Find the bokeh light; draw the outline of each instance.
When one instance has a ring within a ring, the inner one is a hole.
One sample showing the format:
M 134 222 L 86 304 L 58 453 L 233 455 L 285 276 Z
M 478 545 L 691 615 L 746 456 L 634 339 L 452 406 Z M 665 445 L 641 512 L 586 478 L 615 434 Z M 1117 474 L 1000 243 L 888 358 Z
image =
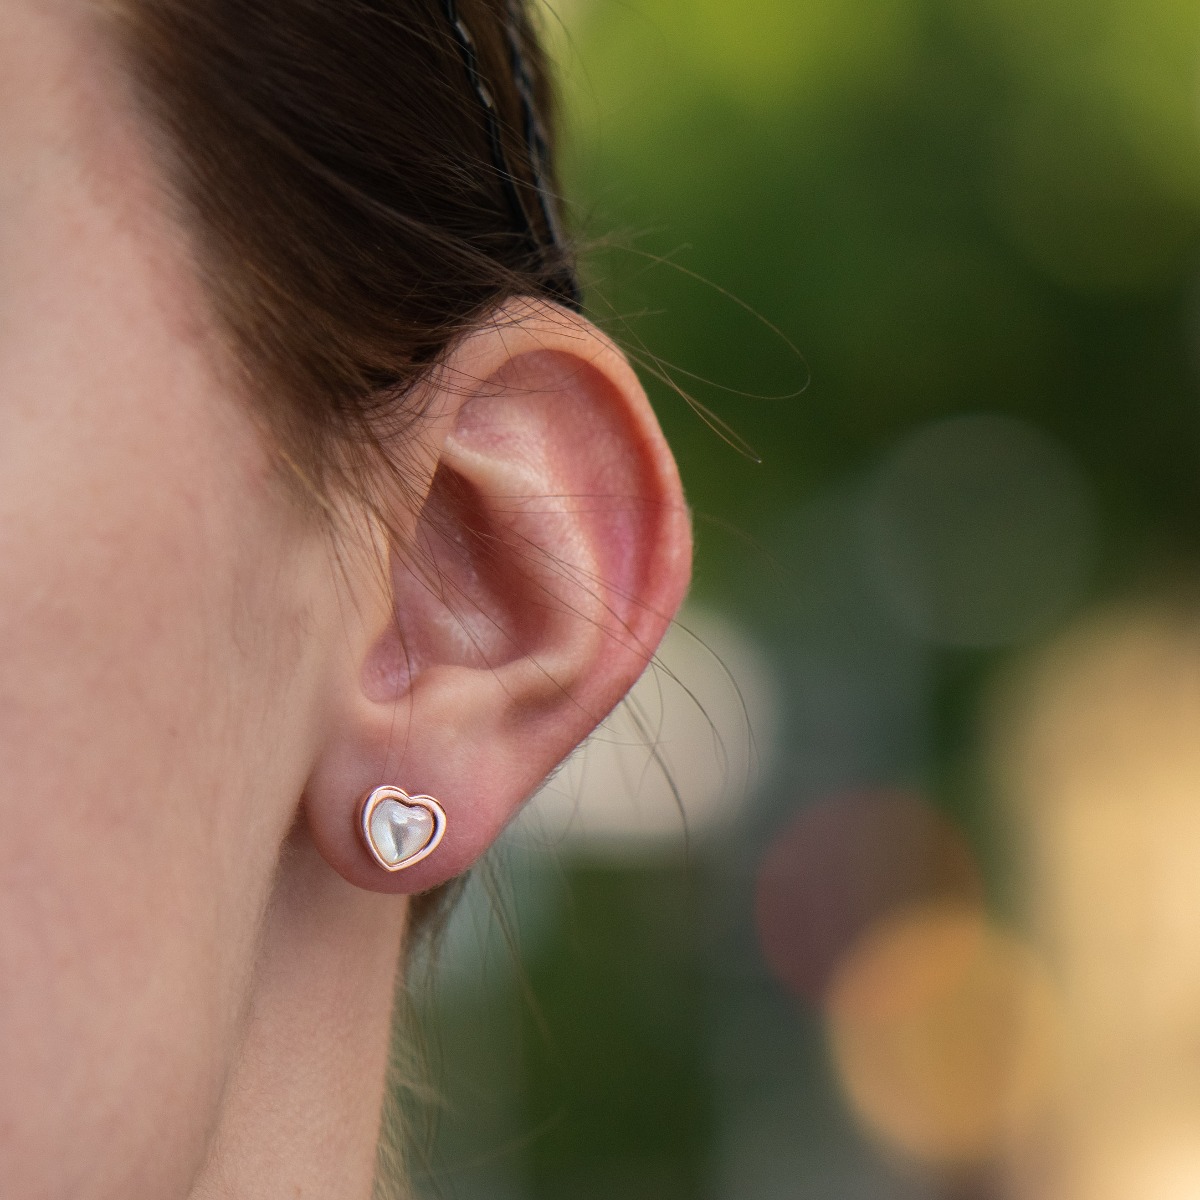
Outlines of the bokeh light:
M 772 758 L 778 720 L 778 686 L 763 655 L 745 633 L 721 615 L 690 607 L 669 631 L 653 663 L 629 696 L 530 802 L 520 818 L 520 829 L 535 844 L 593 856 L 623 858 L 682 851 L 693 841 L 714 836 L 742 812 L 753 783 Z
M 831 1049 L 842 1083 L 860 1118 L 878 1135 L 912 1156 L 933 1162 L 972 1163 L 996 1156 L 1033 1124 L 1048 1099 L 1054 1079 L 1058 1037 L 1054 998 L 1048 980 L 1032 951 L 1019 939 L 990 925 L 980 909 L 942 905 L 903 910 L 881 920 L 839 964 L 828 993 L 827 1010 Z
M 969 646 L 1003 645 L 1038 633 L 1079 599 L 1094 554 L 1096 529 L 1093 501 L 1086 481 L 1065 452 L 1034 426 L 1007 417 L 971 414 L 921 427 L 892 451 L 880 467 L 865 506 L 865 541 L 881 592 L 905 626 L 933 642 Z
M 924 901 L 956 901 L 969 905 L 982 901 L 982 882 L 978 864 L 965 840 L 950 822 L 917 797 L 906 793 L 881 791 L 839 797 L 806 809 L 774 839 L 759 868 L 755 896 L 755 919 L 762 953 L 775 976 L 797 996 L 819 1001 L 837 964 L 860 936 L 888 910 Z
M 1191 1195 L 1200 1158 L 1200 1126 L 1197 1122 L 1196 1046 L 1200 1045 L 1200 872 L 1195 868 L 1200 829 L 1200 619 L 1182 596 L 1118 607 L 1082 622 L 1013 676 L 993 712 L 993 749 L 998 790 L 1021 837 L 1028 869 L 1022 893 L 1059 983 L 1068 1038 L 1059 1122 L 1071 1131 L 1061 1151 L 1068 1195 L 1115 1197 Z
M 1194 237 L 1195 217 L 1190 204 L 1171 194 L 1170 181 L 1162 180 L 1151 157 L 1156 147 L 1145 147 L 1129 137 L 1128 124 L 1110 102 L 1097 104 L 1067 88 L 1048 105 L 1043 97 L 1031 98 L 1012 113 L 996 141 L 992 193 L 999 221 L 1022 253 L 1050 278 L 1081 293 L 1151 292 L 1179 275 L 1184 257 L 1181 253 Z
M 1200 1109 L 1194 1097 L 1181 1107 L 1140 1109 L 1137 1103 L 1127 1104 L 1107 1122 L 1087 1130 L 1084 1143 L 1068 1160 L 1065 1177 L 1043 1184 L 1035 1200 L 1115 1200 L 1194 1200 L 1200 1193 Z

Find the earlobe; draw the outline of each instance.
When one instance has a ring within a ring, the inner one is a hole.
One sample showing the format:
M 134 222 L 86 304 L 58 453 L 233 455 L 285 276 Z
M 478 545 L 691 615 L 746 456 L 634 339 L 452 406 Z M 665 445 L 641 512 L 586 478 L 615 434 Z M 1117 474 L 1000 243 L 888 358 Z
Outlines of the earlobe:
M 690 526 L 674 464 L 640 384 L 620 353 L 586 321 L 548 306 L 529 306 L 465 340 L 446 367 L 437 402 L 439 416 L 419 428 L 432 469 L 412 538 L 392 551 L 392 610 L 363 646 L 305 798 L 310 828 L 327 860 L 354 884 L 383 891 L 423 891 L 462 871 L 482 853 L 541 780 L 607 715 L 649 662 L 686 589 L 690 568 Z M 439 798 L 446 819 L 436 847 L 401 871 L 385 870 L 361 836 L 361 796 L 384 784 Z

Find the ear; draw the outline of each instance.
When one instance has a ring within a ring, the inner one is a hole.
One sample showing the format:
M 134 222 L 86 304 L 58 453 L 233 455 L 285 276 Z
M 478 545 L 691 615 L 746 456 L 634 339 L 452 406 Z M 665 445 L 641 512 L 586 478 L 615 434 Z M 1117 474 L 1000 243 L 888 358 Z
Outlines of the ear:
M 521 804 L 564 757 L 597 726 L 645 669 L 683 598 L 691 569 L 690 525 L 675 464 L 637 377 L 618 350 L 586 320 L 551 306 L 525 304 L 504 310 L 496 321 L 463 340 L 435 379 L 428 415 L 418 423 L 410 459 L 418 464 L 419 515 L 391 514 L 396 528 L 412 531 L 392 551 L 387 609 L 352 637 L 326 744 L 305 793 L 309 829 L 323 855 L 336 870 L 357 886 L 390 893 L 424 891 L 463 871 L 484 852 Z M 374 864 L 357 829 L 363 796 L 382 783 L 438 798 L 447 815 L 445 836 L 434 853 L 410 868 L 391 874 Z

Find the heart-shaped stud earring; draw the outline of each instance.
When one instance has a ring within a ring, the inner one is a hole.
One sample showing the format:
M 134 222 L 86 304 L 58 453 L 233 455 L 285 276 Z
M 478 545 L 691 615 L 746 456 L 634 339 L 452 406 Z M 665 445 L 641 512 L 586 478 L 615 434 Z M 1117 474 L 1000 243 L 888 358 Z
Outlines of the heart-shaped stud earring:
M 427 795 L 410 796 L 402 789 L 391 785 L 374 788 L 364 799 L 361 811 L 360 829 L 367 849 L 378 865 L 390 872 L 395 872 L 412 866 L 426 858 L 436 849 L 444 834 L 446 826 L 446 815 L 438 801 Z

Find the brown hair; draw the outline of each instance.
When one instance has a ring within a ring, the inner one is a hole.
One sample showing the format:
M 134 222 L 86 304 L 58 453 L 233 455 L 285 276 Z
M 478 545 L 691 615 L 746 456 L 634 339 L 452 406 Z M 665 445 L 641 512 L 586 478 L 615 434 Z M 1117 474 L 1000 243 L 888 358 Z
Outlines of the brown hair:
M 116 31 L 159 139 L 212 305 L 278 441 L 279 450 L 312 498 L 341 488 L 373 504 L 367 483 L 382 455 L 393 468 L 391 481 L 404 496 L 403 434 L 421 414 L 414 386 L 459 336 L 512 296 L 562 298 L 564 277 L 573 278 L 572 254 L 558 232 L 553 165 L 554 99 L 541 44 L 525 0 L 197 0 L 115 0 Z M 444 888 L 415 900 L 413 928 L 428 928 L 453 889 Z M 545 135 L 546 162 L 531 156 L 527 127 L 531 100 Z M 468 29 L 477 62 L 464 62 L 463 29 Z M 514 195 L 528 218 L 523 226 L 513 218 Z M 481 90 L 495 101 L 492 126 Z M 457 32 L 448 15 L 457 12 L 465 23 Z
M 157 129 L 162 132 L 172 180 L 195 238 L 204 284 L 288 456 L 319 491 L 346 479 L 366 446 L 380 449 L 379 420 L 385 418 L 390 441 L 413 417 L 413 385 L 459 335 L 510 296 L 559 296 L 570 252 L 546 225 L 542 197 L 555 186 L 551 165 L 541 186 L 522 127 L 522 100 L 511 54 L 517 45 L 535 106 L 552 149 L 554 103 L 544 57 L 526 0 L 278 0 L 119 0 L 119 31 Z M 483 90 L 495 98 L 496 128 L 512 179 L 504 178 L 490 146 L 487 109 L 465 66 L 460 36 L 447 16 L 457 9 L 471 34 Z M 524 230 L 513 220 L 513 193 L 531 217 Z

